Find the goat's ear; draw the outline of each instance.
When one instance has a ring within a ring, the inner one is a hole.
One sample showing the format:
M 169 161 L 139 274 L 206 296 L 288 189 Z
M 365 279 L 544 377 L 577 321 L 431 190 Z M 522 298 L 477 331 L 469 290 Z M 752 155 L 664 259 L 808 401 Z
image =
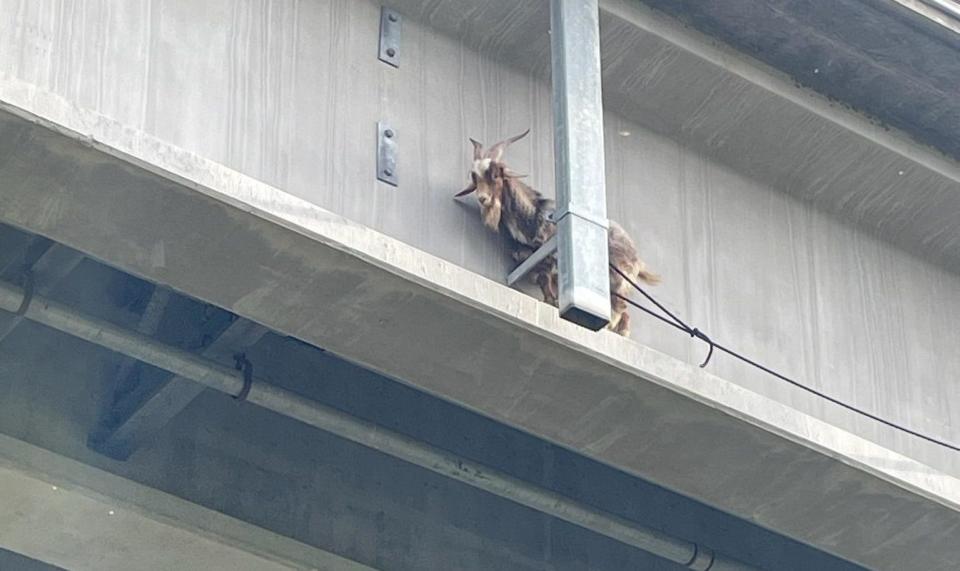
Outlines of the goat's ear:
M 500 162 L 504 152 L 509 145 L 519 140 L 525 136 L 530 132 L 529 128 L 521 134 L 509 138 L 494 145 L 488 150 L 487 155 L 494 162 Z
M 478 160 L 482 158 L 483 153 L 482 144 L 471 138 L 469 139 L 473 146 L 473 159 Z
M 455 195 L 455 197 L 461 197 L 471 193 L 475 191 L 477 188 L 475 183 L 471 183 L 468 187 L 463 190 Z
M 503 176 L 507 178 L 523 178 L 528 176 L 527 174 L 523 174 L 517 173 L 508 168 L 503 168 Z

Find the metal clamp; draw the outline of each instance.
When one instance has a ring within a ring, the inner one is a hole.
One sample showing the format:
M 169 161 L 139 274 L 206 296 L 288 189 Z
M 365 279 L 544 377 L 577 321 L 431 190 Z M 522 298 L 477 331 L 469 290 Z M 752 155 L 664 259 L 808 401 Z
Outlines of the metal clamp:
M 253 365 L 246 357 L 244 353 L 234 354 L 235 368 L 243 372 L 243 386 L 238 394 L 233 397 L 235 400 L 242 401 L 246 400 L 252 387 L 253 381 Z
M 21 317 L 25 315 L 28 310 L 34 296 L 35 284 L 34 273 L 29 269 L 24 270 L 24 292 L 22 301 L 15 313 L 16 315 Z
M 686 567 L 694 571 L 710 571 L 710 570 L 715 562 L 715 555 L 712 550 L 702 545 L 694 544 L 695 551 L 691 561 L 686 564 Z

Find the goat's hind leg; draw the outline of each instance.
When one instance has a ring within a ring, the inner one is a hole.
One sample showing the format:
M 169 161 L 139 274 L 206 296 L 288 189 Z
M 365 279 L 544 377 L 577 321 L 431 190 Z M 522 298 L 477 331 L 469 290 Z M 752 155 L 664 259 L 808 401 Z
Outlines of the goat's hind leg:
M 625 292 L 625 282 L 618 276 L 611 276 L 611 281 L 613 293 L 610 297 L 611 307 L 611 319 L 608 325 L 608 329 L 622 336 L 626 337 L 630 337 L 630 317 L 627 304 L 620 296 L 626 297 Z
M 630 337 L 630 314 L 625 310 L 620 314 L 619 319 L 613 332 L 625 337 Z

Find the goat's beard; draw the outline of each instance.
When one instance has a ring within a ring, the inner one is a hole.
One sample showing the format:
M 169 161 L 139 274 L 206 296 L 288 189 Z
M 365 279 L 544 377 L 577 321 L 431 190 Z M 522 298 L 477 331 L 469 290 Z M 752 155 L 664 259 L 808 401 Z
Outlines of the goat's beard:
M 495 200 L 490 205 L 481 207 L 481 212 L 483 223 L 490 229 L 496 231 L 499 229 L 499 225 L 501 218 L 501 204 L 499 200 Z

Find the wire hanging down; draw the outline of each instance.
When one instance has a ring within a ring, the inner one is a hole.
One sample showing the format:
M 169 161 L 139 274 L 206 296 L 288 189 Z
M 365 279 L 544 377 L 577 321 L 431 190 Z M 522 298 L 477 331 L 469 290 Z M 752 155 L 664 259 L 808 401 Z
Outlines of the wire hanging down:
M 629 298 L 618 294 L 613 294 L 630 305 L 691 336 L 702 340 L 710 345 L 708 355 L 700 367 L 705 367 L 709 362 L 715 349 L 725 353 L 774 377 L 850 411 L 892 428 L 929 442 L 960 453 L 960 446 L 955 445 L 921 433 L 890 421 L 846 403 L 801 383 L 771 369 L 721 344 L 715 342 L 708 336 L 698 329 L 689 325 L 660 303 L 637 283 L 628 277 L 615 266 L 610 264 L 611 269 L 619 275 L 667 316 L 661 315 Z

